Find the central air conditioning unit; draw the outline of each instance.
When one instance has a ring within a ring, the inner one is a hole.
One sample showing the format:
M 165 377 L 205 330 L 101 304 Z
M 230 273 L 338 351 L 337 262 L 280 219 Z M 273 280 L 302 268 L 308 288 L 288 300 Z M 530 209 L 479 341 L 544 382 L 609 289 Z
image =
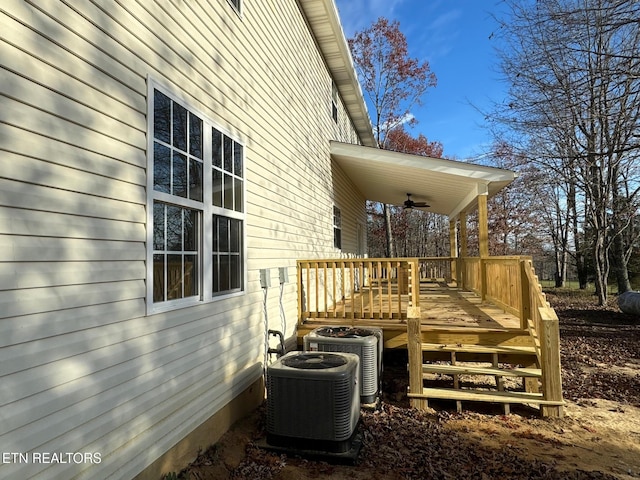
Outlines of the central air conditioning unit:
M 274 446 L 292 448 L 298 450 L 313 450 L 337 453 L 344 453 L 351 449 L 360 417 L 359 387 L 358 383 L 359 359 L 355 354 L 308 352 L 295 351 L 286 354 L 267 367 L 267 444 Z
M 382 328 L 341 326 L 332 327 L 324 326 L 316 329 L 304 336 L 304 350 L 309 351 L 354 353 L 360 358 L 360 400 L 362 404 L 369 404 L 374 403 L 379 393 L 379 386 L 382 378 L 383 333 Z

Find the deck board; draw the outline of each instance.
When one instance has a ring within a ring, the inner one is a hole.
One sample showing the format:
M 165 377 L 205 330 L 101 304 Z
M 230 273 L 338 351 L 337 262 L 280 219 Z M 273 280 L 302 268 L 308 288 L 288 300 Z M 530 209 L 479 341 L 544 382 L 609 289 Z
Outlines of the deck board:
M 464 331 L 495 330 L 501 331 L 520 330 L 520 322 L 519 318 L 488 302 L 483 302 L 477 294 L 457 288 L 453 282 L 448 284 L 442 281 L 424 281 L 420 283 L 421 330 L 458 330 L 461 335 Z M 368 309 L 372 297 L 380 294 L 379 288 L 374 286 L 370 289 L 366 288 L 333 306 L 327 316 L 308 318 L 303 326 L 299 326 L 299 337 L 303 336 L 310 330 L 320 325 L 341 324 L 365 325 L 381 327 L 385 330 L 397 330 L 399 335 L 403 332 L 406 339 L 406 319 L 398 318 L 398 314 L 393 318 L 382 318 L 379 308 Z M 408 300 L 403 296 L 402 310 L 397 309 L 399 297 L 395 288 L 391 295 L 383 291 L 382 298 L 385 312 L 406 311 Z
M 455 285 L 442 282 L 422 282 L 420 294 L 421 318 L 421 324 L 426 325 L 452 327 L 456 326 L 463 327 L 495 328 L 520 329 L 520 322 L 519 318 L 488 302 L 483 302 L 477 294 L 459 289 Z

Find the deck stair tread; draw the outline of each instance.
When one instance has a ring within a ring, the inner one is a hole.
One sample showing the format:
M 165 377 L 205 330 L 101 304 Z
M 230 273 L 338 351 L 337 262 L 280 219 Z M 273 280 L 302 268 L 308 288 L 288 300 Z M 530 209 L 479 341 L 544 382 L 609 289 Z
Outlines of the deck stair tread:
M 463 389 L 429 388 L 423 388 L 423 393 L 408 393 L 408 398 L 438 399 L 462 401 L 474 401 L 498 403 L 527 403 L 543 405 L 564 405 L 564 402 L 544 400 L 542 393 L 531 393 L 507 391 L 482 390 L 474 389 Z
M 496 353 L 506 354 L 510 353 L 517 354 L 528 354 L 535 355 L 536 353 L 535 347 L 531 346 L 504 346 L 482 345 L 447 344 L 436 344 L 422 343 L 422 351 L 434 351 L 474 353 L 485 353 L 489 354 Z
M 452 365 L 446 364 L 423 364 L 423 373 L 435 373 L 453 375 L 489 375 L 511 377 L 527 377 L 542 378 L 542 373 L 541 369 L 531 368 L 501 368 L 482 366 L 472 366 L 461 364 Z

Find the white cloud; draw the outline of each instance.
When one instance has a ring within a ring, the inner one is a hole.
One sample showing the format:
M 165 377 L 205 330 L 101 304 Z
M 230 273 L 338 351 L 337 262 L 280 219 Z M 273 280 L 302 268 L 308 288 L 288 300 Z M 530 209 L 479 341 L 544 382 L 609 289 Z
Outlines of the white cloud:
M 340 17 L 345 34 L 348 38 L 353 36 L 356 32 L 368 27 L 376 20 L 380 17 L 393 19 L 395 9 L 406 0 L 335 0 L 339 11 Z
M 409 113 L 404 116 L 398 119 L 397 121 L 393 122 L 389 122 L 381 127 L 384 130 L 390 130 L 392 129 L 408 123 L 415 119 L 415 116 L 411 113 Z

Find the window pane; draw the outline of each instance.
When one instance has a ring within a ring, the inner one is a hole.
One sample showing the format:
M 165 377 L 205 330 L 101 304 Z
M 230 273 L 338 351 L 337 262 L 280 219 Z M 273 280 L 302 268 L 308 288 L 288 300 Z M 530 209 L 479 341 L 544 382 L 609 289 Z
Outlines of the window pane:
M 214 214 L 212 225 L 213 223 L 212 241 L 213 239 L 212 251 L 214 252 L 218 252 L 218 221 L 216 216 Z
M 166 193 L 170 193 L 171 177 L 171 150 L 167 147 L 155 142 L 154 143 L 154 190 Z
M 234 172 L 233 172 L 236 176 L 243 177 L 243 146 L 235 142 L 234 143 Z
M 198 251 L 198 212 L 194 210 L 184 209 L 184 251 Z
M 341 212 L 339 208 L 338 207 L 334 207 L 333 211 L 334 227 L 340 228 L 341 226 Z
M 221 293 L 230 289 L 230 263 L 228 255 L 220 255 L 220 279 L 219 277 L 220 284 L 219 286 Z
M 216 206 L 221 207 L 223 206 L 223 175 L 221 171 L 214 169 L 212 171 L 212 179 L 213 199 L 212 203 Z
M 240 225 L 240 221 L 231 218 L 230 223 L 230 231 L 229 252 L 240 252 L 241 238 Z
M 219 258 L 217 255 L 213 255 L 212 258 L 212 293 L 216 293 L 220 291 L 219 280 Z
M 194 159 L 189 159 L 189 198 L 193 200 L 199 201 L 203 201 L 203 190 L 202 186 L 203 180 L 203 168 L 202 163 Z
M 197 255 L 185 255 L 184 260 L 184 297 L 193 296 L 198 295 L 198 280 Z
M 231 210 L 233 210 L 234 203 L 233 186 L 234 183 L 233 178 L 231 175 L 224 173 L 224 208 Z
M 167 96 L 156 90 L 154 92 L 154 138 L 162 141 L 166 143 L 171 143 L 171 101 Z
M 161 302 L 165 300 L 165 259 L 164 255 L 153 255 L 153 302 Z
M 197 158 L 202 159 L 203 142 L 202 133 L 202 120 L 194 114 L 189 113 L 189 153 Z
M 182 214 L 182 209 L 179 207 L 167 205 L 167 218 L 166 222 L 167 226 L 166 232 L 167 240 L 167 250 L 174 251 L 182 251 L 182 233 L 183 229 Z
M 173 140 L 172 145 L 186 152 L 187 150 L 187 110 L 180 105 L 174 102 L 173 107 Z
M 213 165 L 219 168 L 222 168 L 222 133 L 215 129 L 212 129 L 212 159 Z
M 218 217 L 218 252 L 229 252 L 229 222 L 227 218 L 222 217 Z
M 239 212 L 243 212 L 243 181 L 235 177 L 234 182 L 234 210 Z
M 242 276 L 241 275 L 241 264 L 239 255 L 231 255 L 230 260 L 231 260 L 230 271 L 230 289 L 237 289 L 241 287 Z
M 173 159 L 173 189 L 172 194 L 182 197 L 187 197 L 187 157 L 175 151 L 174 150 Z
M 167 300 L 174 299 L 183 298 L 183 278 L 182 255 L 167 255 L 168 262 L 167 263 Z
M 153 245 L 154 250 L 165 250 L 165 204 L 155 202 L 153 208 Z
M 224 169 L 226 172 L 233 173 L 233 141 L 228 137 L 224 136 Z

